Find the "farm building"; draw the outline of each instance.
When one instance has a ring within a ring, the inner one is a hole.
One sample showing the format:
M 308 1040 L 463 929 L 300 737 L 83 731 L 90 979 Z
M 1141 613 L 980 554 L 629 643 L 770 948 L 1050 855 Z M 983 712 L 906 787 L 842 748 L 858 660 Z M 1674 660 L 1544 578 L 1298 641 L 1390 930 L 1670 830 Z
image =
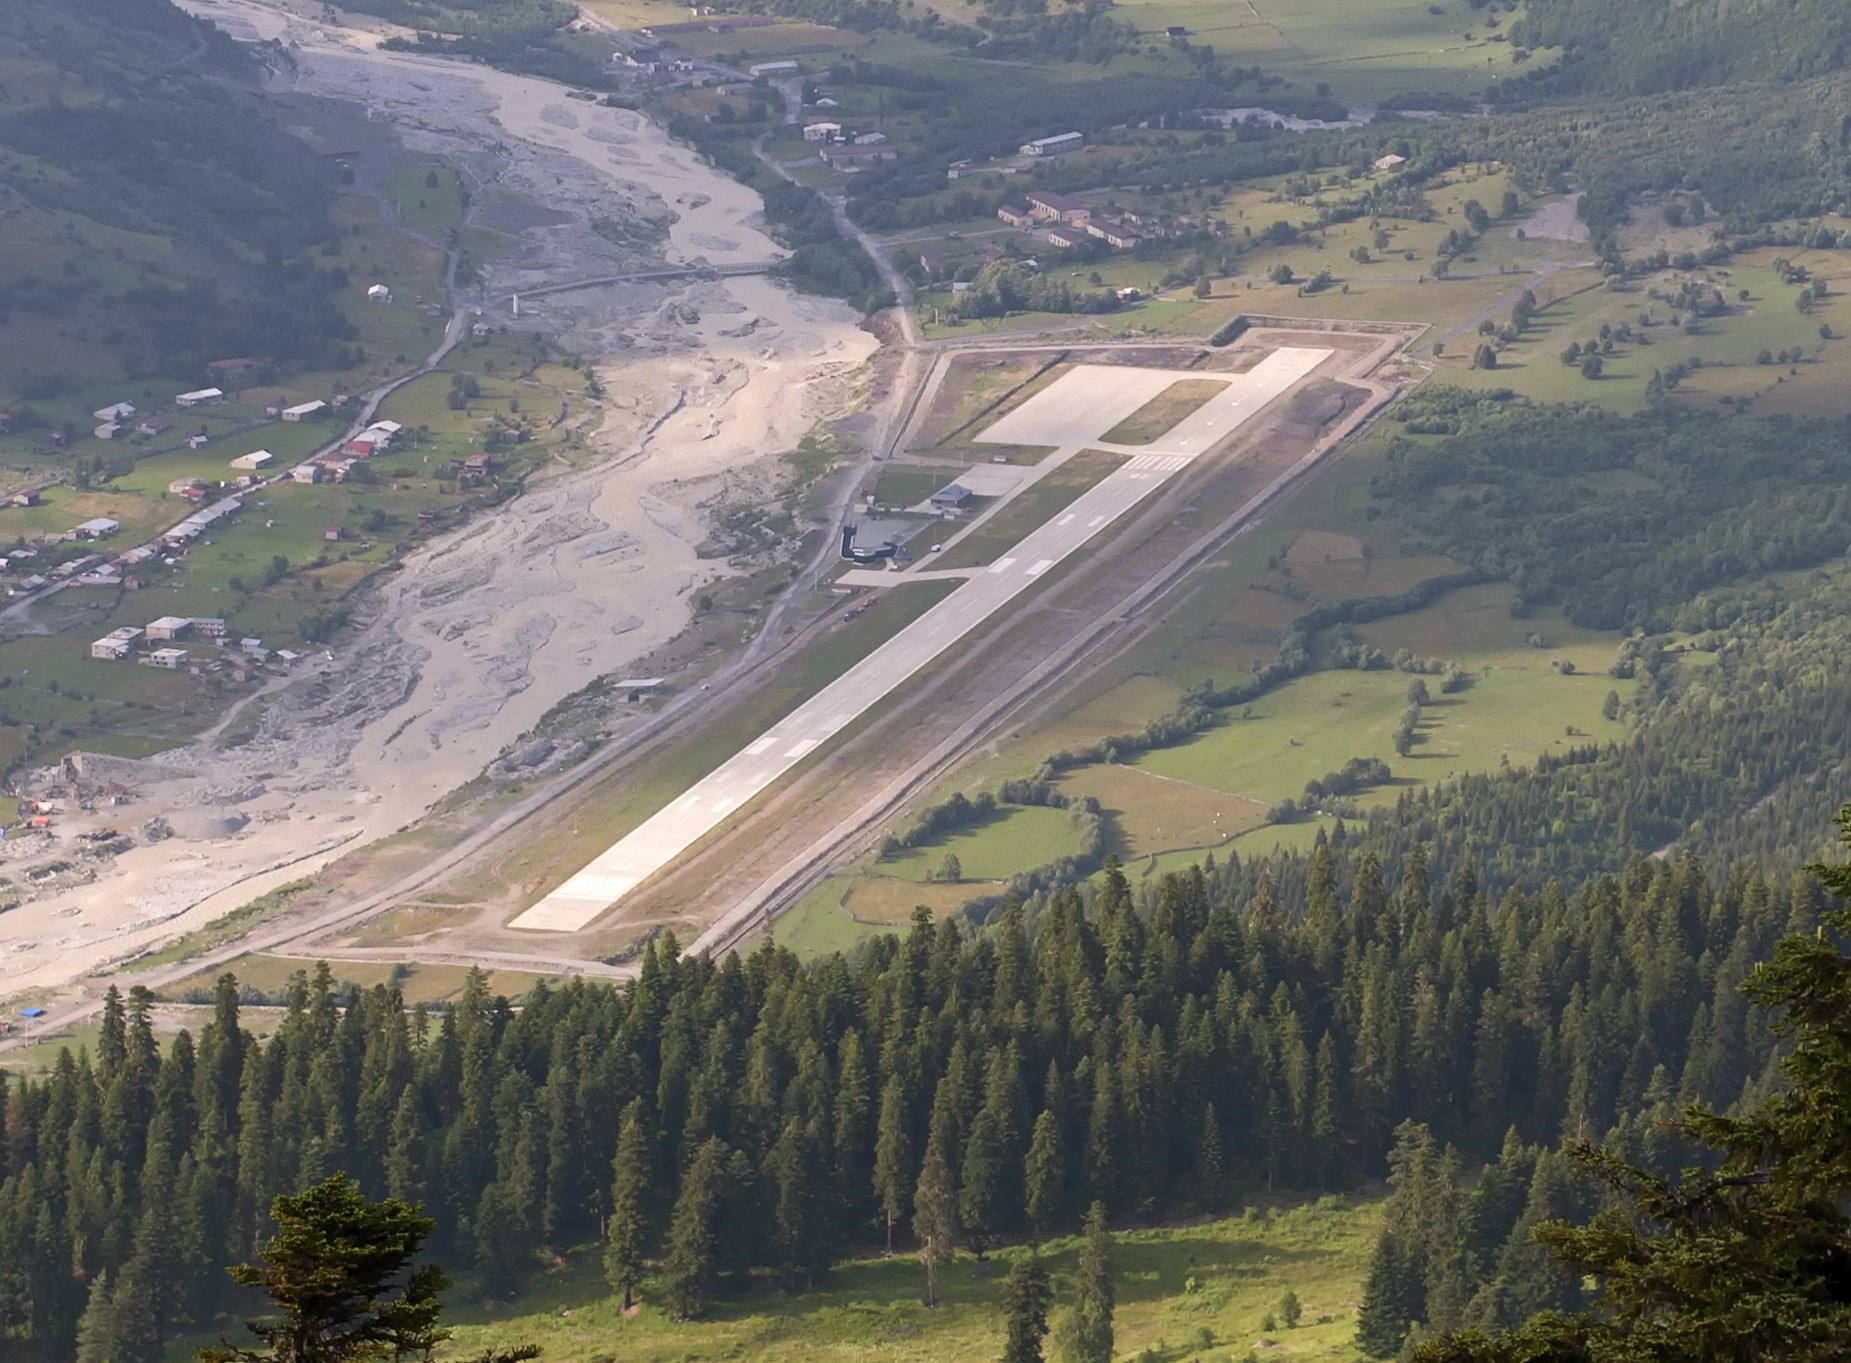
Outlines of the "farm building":
M 266 450 L 257 450 L 235 458 L 228 463 L 230 468 L 245 470 L 256 470 L 264 467 L 273 461 L 274 455 Z
M 205 637 L 216 638 L 223 638 L 226 634 L 226 623 L 223 618 L 209 617 L 193 617 L 191 623 L 195 632 Z
M 137 660 L 141 665 L 168 670 L 181 670 L 186 667 L 189 657 L 188 650 L 177 648 L 163 648 L 154 650 Z
M 200 488 L 201 484 L 199 478 L 185 477 L 170 482 L 167 487 L 168 493 L 174 495 L 185 495 L 190 491 Z
M 748 72 L 753 78 L 797 75 L 801 69 L 800 64 L 794 60 L 779 60 L 755 64 L 749 67 Z
M 173 424 L 172 419 L 164 416 L 151 416 L 145 418 L 138 423 L 136 428 L 137 434 L 146 437 L 157 437 L 171 428 Z
M 842 126 L 839 122 L 821 121 L 806 125 L 803 130 L 803 139 L 807 142 L 830 142 L 841 134 Z
M 79 539 L 101 539 L 116 534 L 121 527 L 119 522 L 111 518 L 96 517 L 81 523 L 74 528 L 73 532 Z
M 103 423 L 95 428 L 93 434 L 97 439 L 106 441 L 113 440 L 120 434 L 122 427 L 118 422 L 111 421 Z
M 1392 171 L 1407 163 L 1407 158 L 1398 154 L 1390 153 L 1375 160 L 1372 164 L 1373 169 L 1380 172 Z
M 284 422 L 298 422 L 315 416 L 324 411 L 328 404 L 321 400 L 315 400 L 283 409 L 279 415 Z
M 382 284 L 374 284 L 368 288 L 366 295 L 369 301 L 378 302 L 386 302 L 391 301 L 392 295 L 390 288 Z
M 821 159 L 835 169 L 859 169 L 866 165 L 897 159 L 897 150 L 890 145 L 838 145 L 826 148 L 818 154 Z
M 337 542 L 345 539 L 346 533 L 343 525 L 327 526 L 324 530 L 324 541 Z
M 186 443 L 189 450 L 197 450 L 203 448 L 210 443 L 210 438 L 203 432 L 199 432 L 188 437 Z
M 1048 191 L 1035 191 L 1028 194 L 1030 217 L 1037 222 L 1083 224 L 1090 218 L 1092 210 L 1088 204 L 1072 197 Z
M 1107 244 L 1115 249 L 1129 249 L 1137 245 L 1140 239 L 1137 233 L 1121 224 L 1101 219 L 1088 220 L 1086 227 L 1087 235 L 1104 240 Z
M 997 217 L 1010 226 L 1021 228 L 1030 227 L 1035 221 L 1032 210 L 1005 203 L 997 208 Z
M 1081 150 L 1085 147 L 1083 135 L 1076 131 L 1036 139 L 1021 145 L 1020 150 L 1023 155 L 1039 157 L 1050 157 Z
M 147 639 L 151 642 L 171 642 L 185 636 L 191 629 L 193 622 L 190 617 L 164 616 L 150 622 L 146 628 Z
M 1052 226 L 1045 231 L 1044 238 L 1049 244 L 1061 249 L 1072 249 L 1085 244 L 1089 238 L 1084 231 L 1069 226 Z
M 98 422 L 119 422 L 135 416 L 137 410 L 132 403 L 120 402 L 97 410 L 92 415 Z
M 14 492 L 5 498 L 5 505 L 10 507 L 27 508 L 39 505 L 43 502 L 43 487 L 31 487 Z
M 220 388 L 211 387 L 177 395 L 175 399 L 176 405 L 183 408 L 190 408 L 213 404 L 223 401 L 225 394 Z

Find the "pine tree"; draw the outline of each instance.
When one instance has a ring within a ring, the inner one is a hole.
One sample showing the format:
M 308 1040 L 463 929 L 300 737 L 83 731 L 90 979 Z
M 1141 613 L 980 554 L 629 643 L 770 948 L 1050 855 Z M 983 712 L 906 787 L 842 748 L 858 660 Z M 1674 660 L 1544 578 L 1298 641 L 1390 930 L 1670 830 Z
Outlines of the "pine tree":
M 908 1130 L 906 1094 L 901 1078 L 894 1074 L 884 1086 L 880 1113 L 875 1156 L 875 1185 L 886 1223 L 886 1252 L 893 1253 L 893 1232 L 896 1221 L 910 1214 L 910 1196 L 916 1175 L 912 1163 L 912 1147 Z
M 716 1277 L 720 1215 L 729 1187 L 728 1170 L 732 1151 L 718 1137 L 711 1137 L 701 1145 L 689 1167 L 671 1221 L 664 1273 L 666 1307 L 676 1320 L 694 1320 L 704 1312 L 712 1296 Z
M 1386 1230 L 1378 1237 L 1365 1283 L 1358 1320 L 1357 1345 L 1369 1357 L 1383 1359 L 1396 1357 L 1408 1332 L 1416 1293 L 1412 1281 L 1415 1269 L 1409 1262 L 1399 1237 Z
M 914 1235 L 919 1244 L 925 1271 L 924 1305 L 937 1307 L 937 1277 L 940 1266 L 949 1260 L 954 1251 L 957 1231 L 957 1208 L 946 1150 L 946 1122 L 941 1117 L 933 1122 L 913 1199 L 912 1220 Z
M 1111 1363 L 1115 1342 L 1114 1328 L 1115 1296 L 1112 1261 L 1112 1241 L 1103 1202 L 1094 1201 L 1083 1223 L 1082 1240 L 1076 1272 L 1076 1298 L 1072 1310 L 1063 1323 L 1059 1344 L 1064 1363 Z
M 1037 1241 L 1058 1220 L 1063 1200 L 1065 1172 L 1060 1143 L 1059 1123 L 1053 1111 L 1044 1109 L 1036 1119 L 1024 1168 L 1025 1210 L 1031 1230 Z
M 1203 1207 L 1213 1210 L 1219 1207 L 1225 1191 L 1225 1160 L 1219 1122 L 1214 1105 L 1205 1105 L 1196 1166 L 1197 1195 Z
M 1005 1343 L 1001 1363 L 1042 1363 L 1042 1341 L 1048 1332 L 1048 1316 L 1051 1294 L 1048 1276 L 1032 1252 L 1027 1258 L 1019 1260 L 1012 1268 L 1005 1282 L 1002 1298 L 1005 1321 Z
M 611 1204 L 604 1255 L 605 1282 L 622 1297 L 622 1310 L 630 1310 L 642 1281 L 644 1242 L 644 1197 L 649 1175 L 648 1144 L 642 1121 L 642 1099 L 637 1098 L 625 1109 L 614 1159 Z
M 118 1318 L 112 1298 L 109 1275 L 106 1270 L 99 1273 L 91 1284 L 84 1313 L 80 1321 L 77 1340 L 76 1363 L 115 1363 L 118 1358 Z
M 986 1108 L 974 1121 L 959 1164 L 958 1220 L 964 1236 L 979 1260 L 983 1259 L 986 1250 L 1000 1228 L 1001 1210 L 1006 1181 L 1001 1138 L 995 1116 Z

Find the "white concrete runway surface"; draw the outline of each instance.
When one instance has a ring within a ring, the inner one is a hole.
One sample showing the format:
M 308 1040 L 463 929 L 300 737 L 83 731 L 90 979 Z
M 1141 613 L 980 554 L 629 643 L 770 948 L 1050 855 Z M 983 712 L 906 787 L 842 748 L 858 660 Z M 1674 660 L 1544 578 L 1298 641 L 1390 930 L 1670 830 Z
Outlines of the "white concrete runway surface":
M 1080 448 L 1118 448 L 1132 457 L 986 569 L 975 570 L 963 585 L 514 920 L 512 928 L 568 933 L 584 928 L 903 684 L 1169 479 L 1313 370 L 1333 352 L 1325 349 L 1281 347 L 1244 374 L 1226 375 L 1227 387 L 1149 447 L 1104 446 L 1098 438 L 1180 379 L 1214 379 L 1224 375 L 1082 364 L 988 428 L 978 439 L 985 442 L 1058 447 L 1064 455 Z

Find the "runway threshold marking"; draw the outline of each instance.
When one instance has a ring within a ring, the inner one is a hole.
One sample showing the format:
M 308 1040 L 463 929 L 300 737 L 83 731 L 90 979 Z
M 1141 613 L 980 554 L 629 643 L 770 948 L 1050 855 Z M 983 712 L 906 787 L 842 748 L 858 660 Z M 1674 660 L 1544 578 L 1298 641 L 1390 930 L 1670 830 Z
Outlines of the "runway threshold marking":
M 1085 546 L 1101 527 L 1136 507 L 1190 458 L 1175 458 L 1173 467 L 1133 472 L 1122 466 L 1085 491 L 1071 506 L 1072 520 L 1086 519 L 1083 529 L 1069 523 L 1045 523 L 1020 540 L 1009 563 L 1028 561 L 1033 565 L 1022 573 L 990 571 L 968 577 L 948 596 L 867 655 L 671 803 L 591 861 L 589 865 L 510 923 L 512 928 L 568 933 L 584 928 L 722 824 L 727 813 L 749 803 L 819 747 L 902 686 L 937 657 L 1031 587 L 1039 576 Z M 1256 399 L 1242 409 L 1254 411 L 1315 370 L 1332 352 L 1322 349 L 1280 348 L 1240 378 L 1240 387 Z M 698 953 L 717 942 L 749 904 L 732 906 L 687 949 Z M 1106 430 L 1130 412 L 1103 411 L 1098 415 Z M 1063 449 L 1074 450 L 1096 442 L 1096 434 Z M 1040 396 L 1082 375 L 1076 370 Z

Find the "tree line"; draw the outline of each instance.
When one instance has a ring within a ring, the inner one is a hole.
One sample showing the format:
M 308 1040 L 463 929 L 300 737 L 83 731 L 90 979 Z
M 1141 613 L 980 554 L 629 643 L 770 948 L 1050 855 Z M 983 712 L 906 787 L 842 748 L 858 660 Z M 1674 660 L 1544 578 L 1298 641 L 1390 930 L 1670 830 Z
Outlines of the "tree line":
M 394 989 L 340 990 L 326 966 L 295 978 L 273 1038 L 260 1041 L 241 1021 L 237 981 L 224 977 L 201 1033 L 156 1042 L 148 994 L 110 995 L 95 1050 L 64 1051 L 48 1077 L 8 1082 L 0 1138 L 0 1342 L 22 1357 L 67 1354 L 98 1281 L 139 1325 L 111 1357 L 148 1363 L 164 1339 L 227 1305 L 223 1267 L 251 1256 L 273 1197 L 346 1170 L 364 1190 L 430 1206 L 445 1260 L 481 1263 L 511 1285 L 539 1253 L 607 1242 L 614 1281 L 649 1290 L 684 1317 L 764 1273 L 798 1290 L 845 1250 L 888 1243 L 983 1253 L 1001 1240 L 1064 1228 L 1096 1200 L 1116 1219 L 1222 1208 L 1242 1189 L 1345 1190 L 1381 1173 L 1397 1125 L 1419 1119 L 1470 1159 L 1490 1158 L 1513 1125 L 1526 1143 L 1611 1127 L 1657 1092 L 1729 1102 L 1766 1084 L 1775 1042 L 1735 989 L 1781 933 L 1817 920 L 1820 892 L 1737 869 L 1719 882 L 1691 858 L 1633 865 L 1625 875 L 1492 898 L 1464 866 L 1440 884 L 1417 848 L 1399 868 L 1323 846 L 1312 861 L 1302 914 L 1290 913 L 1270 880 L 1231 861 L 1167 877 L 1138 893 L 1113 865 L 1096 895 L 1068 890 L 1004 909 L 984 931 L 919 914 L 910 930 L 806 967 L 774 944 L 723 962 L 683 955 L 667 936 L 648 945 L 634 985 L 538 987 L 517 1010 L 475 975 L 454 1006 L 407 1008 Z

